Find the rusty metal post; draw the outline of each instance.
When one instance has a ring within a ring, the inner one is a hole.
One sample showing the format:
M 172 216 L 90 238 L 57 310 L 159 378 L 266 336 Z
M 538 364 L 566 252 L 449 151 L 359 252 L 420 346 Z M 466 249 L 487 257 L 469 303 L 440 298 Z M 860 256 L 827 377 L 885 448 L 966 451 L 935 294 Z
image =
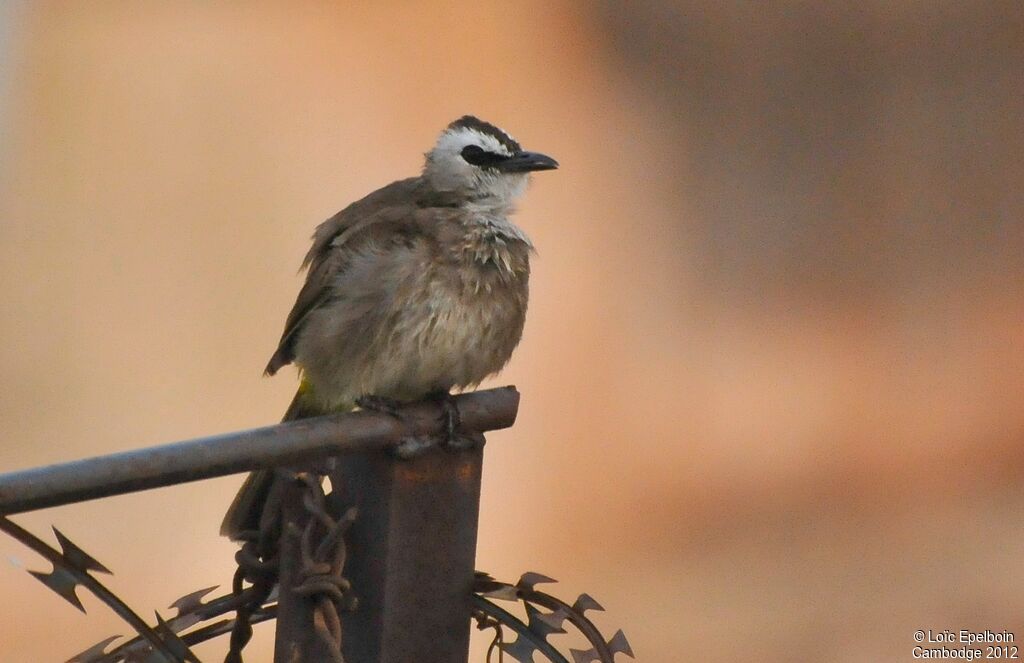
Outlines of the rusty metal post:
M 359 514 L 347 535 L 350 555 L 343 571 L 359 603 L 356 611 L 342 615 L 343 651 L 346 663 L 409 663 L 416 660 L 434 663 L 467 663 L 483 449 L 464 451 L 435 449 L 417 458 L 403 461 L 385 452 L 372 452 L 340 459 L 338 467 L 330 476 L 335 489 L 330 498 L 336 513 L 355 505 Z M 309 624 L 310 605 L 288 591 L 289 573 L 295 562 L 295 548 L 283 547 L 276 663 L 309 663 L 332 660 L 316 649 L 321 646 Z

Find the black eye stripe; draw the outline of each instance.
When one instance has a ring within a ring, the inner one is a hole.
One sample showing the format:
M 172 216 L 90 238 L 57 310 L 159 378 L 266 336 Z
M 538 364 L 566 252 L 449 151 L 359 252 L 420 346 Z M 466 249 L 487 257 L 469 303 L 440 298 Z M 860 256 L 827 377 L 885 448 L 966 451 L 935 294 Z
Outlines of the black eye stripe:
M 467 145 L 461 152 L 462 158 L 470 164 L 482 167 L 488 167 L 493 166 L 510 158 L 505 155 L 487 151 L 476 145 Z

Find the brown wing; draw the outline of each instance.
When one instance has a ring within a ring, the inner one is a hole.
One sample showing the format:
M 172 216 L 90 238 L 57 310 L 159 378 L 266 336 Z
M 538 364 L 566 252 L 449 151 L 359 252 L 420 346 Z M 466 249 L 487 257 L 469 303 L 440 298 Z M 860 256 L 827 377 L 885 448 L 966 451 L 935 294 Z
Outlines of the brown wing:
M 294 344 L 296 337 L 308 315 L 332 298 L 332 285 L 340 271 L 344 269 L 353 250 L 357 250 L 367 237 L 380 238 L 380 234 L 395 233 L 397 238 L 401 238 L 406 225 L 415 224 L 415 211 L 425 202 L 421 200 L 422 183 L 418 177 L 393 183 L 352 204 L 317 227 L 313 237 L 313 245 L 304 260 L 303 267 L 309 267 L 306 280 L 289 315 L 277 349 L 265 369 L 266 375 L 272 375 L 295 359 Z

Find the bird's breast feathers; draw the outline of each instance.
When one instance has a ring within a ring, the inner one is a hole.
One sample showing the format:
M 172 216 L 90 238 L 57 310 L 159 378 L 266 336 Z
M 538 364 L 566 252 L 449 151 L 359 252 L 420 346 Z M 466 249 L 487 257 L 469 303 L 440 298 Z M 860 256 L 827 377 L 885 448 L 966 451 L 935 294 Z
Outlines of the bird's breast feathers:
M 354 256 L 334 286 L 332 299 L 310 316 L 297 343 L 297 362 L 313 387 L 315 396 L 326 404 L 349 403 L 363 393 L 402 399 L 416 399 L 434 390 L 473 386 L 505 366 L 521 336 L 527 308 L 530 244 L 523 234 L 509 231 L 510 222 L 473 222 L 458 227 L 448 226 L 431 241 L 423 239 L 380 253 L 374 251 Z
M 527 307 L 530 246 L 524 235 L 513 236 L 493 224 L 477 224 L 465 236 L 460 260 L 443 268 L 427 270 L 420 284 L 422 288 L 418 304 L 403 312 L 409 338 L 416 340 L 415 356 L 427 374 L 448 375 L 455 386 L 470 386 L 497 371 L 506 363 L 521 336 Z
M 509 284 L 519 279 L 528 277 L 529 268 L 528 257 L 533 248 L 531 242 L 522 230 L 500 217 L 484 217 L 466 228 L 460 248 L 462 256 L 464 278 L 472 282 L 474 293 L 483 290 L 489 293 L 496 283 Z

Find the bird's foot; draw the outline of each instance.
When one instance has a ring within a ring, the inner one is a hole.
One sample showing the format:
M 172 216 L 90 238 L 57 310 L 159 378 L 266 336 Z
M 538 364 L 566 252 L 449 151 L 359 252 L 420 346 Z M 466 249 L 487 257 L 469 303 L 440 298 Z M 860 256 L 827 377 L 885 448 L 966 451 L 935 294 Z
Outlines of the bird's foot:
M 378 412 L 384 414 L 391 416 L 399 420 L 406 419 L 400 410 L 401 402 L 397 400 L 369 394 L 360 397 L 356 399 L 356 405 L 363 410 Z
M 363 410 L 377 412 L 391 416 L 400 422 L 405 423 L 407 417 L 399 410 L 402 404 L 399 400 L 373 395 L 364 395 L 356 400 L 356 405 Z M 409 459 L 420 455 L 437 444 L 436 441 L 428 436 L 416 435 L 411 435 L 402 439 L 388 450 L 395 456 L 402 459 Z
M 484 436 L 478 432 L 470 432 L 459 430 L 461 425 L 461 416 L 454 397 L 447 391 L 434 392 L 428 397 L 440 403 L 442 410 L 442 421 L 444 425 L 442 440 L 445 448 L 452 451 L 474 449 L 482 447 L 484 443 Z
M 442 409 L 441 419 L 444 425 L 443 433 L 446 440 L 451 440 L 456 436 L 461 423 L 461 416 L 453 396 L 448 391 L 438 391 L 429 395 L 428 398 L 440 404 Z
M 404 459 L 414 458 L 437 446 L 441 446 L 450 451 L 477 449 L 484 445 L 484 436 L 480 433 L 460 430 L 461 416 L 453 396 L 445 390 L 429 394 L 428 398 L 440 404 L 442 411 L 441 418 L 443 429 L 440 436 L 411 435 L 403 439 L 390 449 L 396 457 Z M 356 399 L 356 405 L 364 410 L 386 414 L 403 422 L 407 419 L 400 409 L 402 403 L 394 399 L 373 395 L 366 395 Z

